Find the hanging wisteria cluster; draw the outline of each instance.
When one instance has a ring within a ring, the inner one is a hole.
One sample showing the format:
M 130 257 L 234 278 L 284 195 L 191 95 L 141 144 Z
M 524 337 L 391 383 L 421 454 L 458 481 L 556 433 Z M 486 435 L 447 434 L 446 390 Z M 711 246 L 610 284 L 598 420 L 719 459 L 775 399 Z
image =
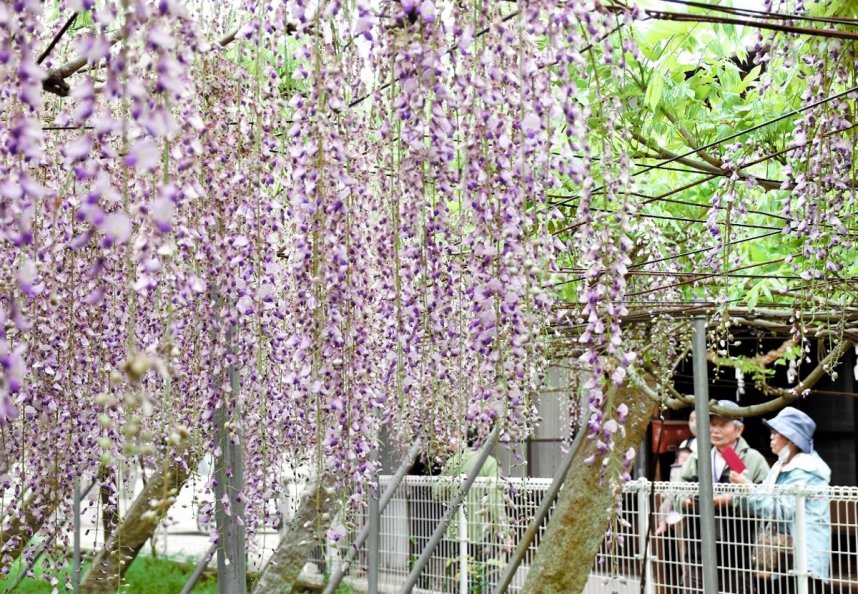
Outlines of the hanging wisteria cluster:
M 543 287 L 560 244 L 549 231 L 560 215 L 544 202 L 560 175 L 570 175 L 592 190 L 589 157 L 564 158 L 586 147 L 588 111 L 576 99 L 575 79 L 587 68 L 581 47 L 589 38 L 601 44 L 611 23 L 586 7 L 533 2 L 520 11 L 502 3 L 468 7 L 453 3 L 250 3 L 229 7 L 233 29 L 210 28 L 212 5 L 142 0 L 135 2 L 19 2 L 0 6 L 3 126 L 0 132 L 2 267 L 0 430 L 0 492 L 5 500 L 0 546 L 2 572 L 21 554 L 33 531 L 57 535 L 56 523 L 70 514 L 70 485 L 94 482 L 104 497 L 105 512 L 115 512 L 116 492 L 134 465 L 155 472 L 169 461 L 193 469 L 206 452 L 219 456 L 224 431 L 245 448 L 245 490 L 235 496 L 247 502 L 250 529 L 265 521 L 266 501 L 278 493 L 277 471 L 284 459 L 310 460 L 331 485 L 347 486 L 356 503 L 373 479 L 381 428 L 399 445 L 422 435 L 436 455 L 469 429 L 484 433 L 500 422 L 502 441 L 520 441 L 535 421 L 535 392 L 542 369 L 542 330 L 551 319 L 551 295 Z M 602 419 L 618 416 L 598 396 L 603 371 L 619 380 L 632 355 L 622 350 L 618 322 L 629 246 L 582 203 L 589 262 L 600 267 L 585 299 L 597 379 L 591 387 L 594 436 Z M 607 201 L 623 201 L 624 158 L 600 164 L 610 182 Z M 73 26 L 58 34 L 67 17 Z
M 804 281 L 827 279 L 835 281 L 842 272 L 853 244 L 844 219 L 855 208 L 854 175 L 854 137 L 847 133 L 854 125 L 854 91 L 850 96 L 849 87 L 854 88 L 855 51 L 853 45 L 827 36 L 813 37 L 805 43 L 793 36 L 759 32 L 751 49 L 754 63 L 764 68 L 757 87 L 761 90 L 779 89 L 786 94 L 795 75 L 806 80 L 801 96 L 802 107 L 794 121 L 794 130 L 787 138 L 786 153 L 789 159 L 780 170 L 783 180 L 779 189 L 784 190 L 782 210 L 784 221 L 783 234 L 798 241 L 799 250 L 786 258 L 794 270 Z M 767 0 L 764 4 L 766 11 L 802 15 L 808 9 L 802 0 Z M 736 158 L 731 164 L 732 170 L 738 171 L 743 161 L 760 162 L 739 144 L 726 148 L 731 157 L 739 152 L 746 153 L 742 159 Z M 745 174 L 745 186 L 755 187 L 755 179 Z M 736 214 L 747 214 L 747 204 L 743 204 Z M 728 203 L 737 192 L 733 191 L 726 194 Z

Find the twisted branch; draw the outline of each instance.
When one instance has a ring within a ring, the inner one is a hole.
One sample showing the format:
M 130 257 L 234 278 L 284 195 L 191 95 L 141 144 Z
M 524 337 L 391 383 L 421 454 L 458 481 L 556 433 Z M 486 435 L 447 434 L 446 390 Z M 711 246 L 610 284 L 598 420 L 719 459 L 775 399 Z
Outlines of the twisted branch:
M 774 412 L 790 404 L 810 391 L 843 356 L 847 350 L 855 345 L 853 341 L 845 339 L 836 345 L 828 355 L 794 388 L 781 388 L 770 386 L 762 380 L 758 384 L 759 389 L 772 399 L 762 403 L 734 408 L 724 408 L 715 403 L 710 404 L 710 413 L 727 418 L 755 417 Z M 666 394 L 661 394 L 650 386 L 646 380 L 631 369 L 626 373 L 647 398 L 673 410 L 685 408 L 694 404 L 694 397 L 680 393 L 672 386 L 664 387 Z M 765 359 L 778 350 L 760 356 Z

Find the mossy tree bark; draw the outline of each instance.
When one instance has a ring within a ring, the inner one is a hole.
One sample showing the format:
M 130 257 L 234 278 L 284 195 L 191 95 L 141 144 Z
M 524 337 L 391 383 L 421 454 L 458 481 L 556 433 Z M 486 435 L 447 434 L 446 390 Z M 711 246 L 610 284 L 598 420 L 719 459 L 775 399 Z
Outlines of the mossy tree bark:
M 587 441 L 573 461 L 558 497 L 558 501 L 527 577 L 523 591 L 529 594 L 575 594 L 584 591 L 592 564 L 598 553 L 611 519 L 611 510 L 615 508 L 618 487 L 612 487 L 600 477 L 600 461 L 588 465 L 583 461 L 597 451 L 595 441 Z M 625 387 L 617 391 L 617 401 L 626 403 L 629 408 L 624 433 L 615 434 L 615 456 L 621 456 L 630 448 L 637 448 L 643 439 L 655 408 L 653 401 L 632 387 Z
M 315 547 L 319 545 L 318 531 L 320 518 L 327 517 L 333 509 L 333 499 L 328 497 L 321 488 L 318 478 L 314 478 L 307 486 L 288 529 L 271 558 L 266 565 L 254 589 L 252 594 L 289 594 L 297 584 L 301 570 Z
M 154 472 L 120 524 L 113 532 L 105 546 L 98 552 L 81 584 L 81 591 L 85 594 L 115 594 L 123 577 L 141 549 L 152 536 L 160 523 L 168 512 L 176 496 L 189 477 L 199 458 L 186 451 L 181 462 L 172 461 Z

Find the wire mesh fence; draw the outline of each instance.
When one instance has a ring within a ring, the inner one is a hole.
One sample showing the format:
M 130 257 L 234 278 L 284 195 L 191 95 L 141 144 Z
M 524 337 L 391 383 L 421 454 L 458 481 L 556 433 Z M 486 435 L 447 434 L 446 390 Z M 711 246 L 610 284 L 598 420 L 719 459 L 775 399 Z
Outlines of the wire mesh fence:
M 499 481 L 487 478 L 478 478 L 445 531 L 444 536 L 421 575 L 414 591 L 453 593 L 491 592 L 516 545 L 526 529 L 550 482 L 546 479 L 511 479 Z M 380 590 L 397 592 L 418 557 L 426 546 L 444 513 L 447 504 L 461 484 L 458 478 L 408 476 L 402 481 L 381 517 L 379 561 L 381 570 Z M 335 544 L 330 543 L 318 548 L 312 562 L 315 569 L 327 574 L 343 558 L 353 533 Z M 348 569 L 349 580 L 359 586 L 366 574 L 367 552 L 362 548 Z M 526 555 L 525 563 L 531 562 L 541 536 L 541 530 Z M 520 590 L 526 568 L 522 568 L 513 584 L 513 591 Z M 349 519 L 349 525 L 360 526 L 366 519 L 360 515 Z M 390 477 L 380 477 L 381 490 L 386 487 Z
M 858 591 L 858 487 L 803 488 L 772 488 L 747 493 L 732 485 L 715 485 L 716 555 L 718 562 L 719 592 L 732 594 L 849 593 Z M 702 581 L 700 511 L 697 484 L 636 481 L 624 485 L 622 506 L 594 563 L 586 590 L 587 594 L 637 592 L 668 594 L 704 592 Z M 492 591 L 550 484 L 549 479 L 478 479 L 447 529 L 414 591 L 428 593 L 484 594 Z M 414 562 L 428 542 L 458 484 L 458 479 L 409 476 L 400 484 L 382 516 L 379 555 L 381 592 L 398 592 Z M 309 567 L 322 574 L 331 572 L 350 545 L 349 537 L 319 547 Z M 529 547 L 508 591 L 520 592 L 547 524 L 546 520 Z M 358 591 L 365 582 L 367 557 L 362 548 L 347 569 L 347 578 Z M 359 527 L 366 518 L 353 516 L 347 523 Z M 390 477 L 381 477 L 382 489 Z

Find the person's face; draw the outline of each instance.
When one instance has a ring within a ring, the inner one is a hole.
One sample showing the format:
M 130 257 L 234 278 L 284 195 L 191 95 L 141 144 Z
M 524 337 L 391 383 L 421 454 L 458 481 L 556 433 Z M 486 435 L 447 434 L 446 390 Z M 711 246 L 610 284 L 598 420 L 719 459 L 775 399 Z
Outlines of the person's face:
M 697 433 L 696 424 L 696 412 L 691 410 L 688 423 L 689 429 L 692 435 L 696 437 Z
M 777 454 L 781 451 L 781 449 L 789 445 L 789 440 L 779 433 L 773 430 L 772 429 L 770 437 L 770 446 L 772 453 Z
M 743 430 L 744 426 L 740 423 L 736 423 L 734 420 L 716 416 L 710 417 L 710 438 L 713 446 L 719 451 L 728 446 L 732 446 L 739 438 Z

